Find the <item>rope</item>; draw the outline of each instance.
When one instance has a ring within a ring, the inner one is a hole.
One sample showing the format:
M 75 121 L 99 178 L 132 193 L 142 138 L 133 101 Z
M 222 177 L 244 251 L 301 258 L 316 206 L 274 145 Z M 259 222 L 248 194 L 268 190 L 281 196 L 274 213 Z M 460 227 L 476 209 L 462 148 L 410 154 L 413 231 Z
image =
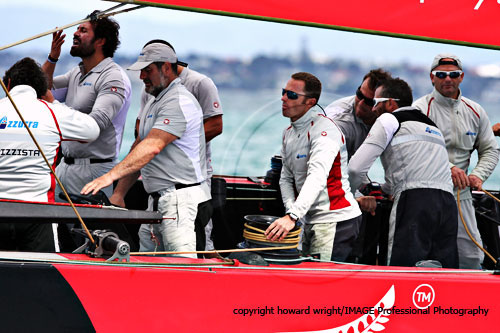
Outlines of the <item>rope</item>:
M 140 5 L 135 7 L 125 9 L 117 12 L 107 13 L 107 12 L 126 4 L 120 4 L 97 14 L 96 16 L 88 17 L 84 19 L 59 27 L 50 30 L 22 40 L 17 42 L 13 43 L 0 47 L 0 51 L 31 41 L 51 34 L 57 31 L 63 30 L 92 20 L 98 18 L 102 18 L 112 16 L 130 11 L 144 7 L 144 5 Z
M 294 231 L 289 232 L 285 238 L 281 241 L 271 241 L 267 239 L 264 235 L 265 231 L 258 228 L 252 226 L 245 222 L 244 227 L 247 228 L 243 230 L 243 236 L 245 239 L 262 242 L 266 243 L 279 244 L 294 244 L 299 242 L 300 238 L 300 233 L 301 229 L 300 228 Z M 257 231 L 257 233 L 249 231 L 251 230 Z M 277 247 L 274 249 L 281 249 L 281 247 Z
M 495 265 L 497 264 L 497 260 L 479 244 L 470 232 L 467 226 L 462 213 L 460 201 L 460 188 L 457 192 L 457 205 L 459 213 L 460 218 L 465 229 L 469 237 L 477 247 L 481 250 L 493 261 Z M 482 190 L 486 193 L 488 191 Z
M 76 215 L 79 221 L 84 228 L 87 235 L 94 245 L 95 241 L 86 226 L 77 210 L 66 191 L 66 190 L 55 173 L 50 163 L 46 157 L 41 147 L 34 136 L 30 129 L 26 123 L 24 118 L 12 98 L 3 81 L 4 80 L 0 80 L 1 85 L 7 96 L 14 108 L 28 132 L 28 133 L 40 152 L 42 156 L 50 171 L 56 180 L 58 184 L 62 190 L 67 199 Z
M 280 248 L 274 247 L 253 248 L 239 249 L 218 250 L 204 251 L 183 251 L 179 252 L 175 251 L 170 251 L 148 252 L 131 252 L 130 255 L 166 255 L 189 254 L 208 254 L 231 253 L 245 252 L 264 251 L 270 251 L 280 249 L 280 250 L 289 249 L 293 249 L 298 247 L 298 243 L 296 244 L 287 246 L 279 247 Z
M 500 199 L 499 199 L 495 196 L 486 190 L 482 189 L 483 192 L 495 200 L 500 203 Z

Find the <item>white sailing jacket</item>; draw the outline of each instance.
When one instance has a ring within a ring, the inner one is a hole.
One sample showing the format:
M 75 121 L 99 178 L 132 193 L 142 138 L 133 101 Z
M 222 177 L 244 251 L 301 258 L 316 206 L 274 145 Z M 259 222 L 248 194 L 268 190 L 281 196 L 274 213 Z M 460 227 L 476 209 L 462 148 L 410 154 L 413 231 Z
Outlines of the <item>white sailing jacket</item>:
M 32 140 L 8 98 L 2 98 L 0 102 L 0 198 L 49 202 L 54 202 L 55 177 L 54 179 L 40 152 Z M 10 93 L 27 124 L 33 133 L 50 163 L 54 165 L 57 153 L 62 141 L 93 141 L 99 136 L 99 128 L 95 120 L 83 113 L 79 112 L 59 103 L 53 104 L 37 99 L 36 92 L 32 87 L 25 85 L 19 85 L 11 89 Z
M 280 186 L 283 200 L 287 213 L 292 213 L 299 217 L 303 223 L 324 223 L 344 221 L 362 215 L 359 207 L 350 191 L 347 169 L 347 152 L 344 138 L 340 130 L 332 120 L 311 109 L 299 119 L 294 122 L 284 130 L 282 148 L 283 166 L 280 181 Z
M 401 192 L 412 189 L 430 188 L 442 190 L 452 193 L 451 173 L 448 164 L 448 158 L 442 133 L 428 118 L 423 116 L 419 110 L 413 107 L 402 107 L 391 113 L 385 113 L 380 116 L 372 127 L 365 141 L 351 159 L 349 165 L 349 177 L 351 185 L 354 189 L 358 188 L 376 158 L 380 156 L 384 169 L 386 182 L 383 187 L 384 192 L 398 196 Z
M 424 96 L 414 102 L 413 105 L 419 109 L 433 121 L 434 121 L 444 135 L 450 164 L 450 168 L 456 166 L 467 172 L 469 166 L 471 154 L 473 150 L 477 149 L 478 153 L 478 163 L 470 173 L 484 181 L 488 178 L 495 168 L 499 159 L 499 148 L 491 128 L 491 125 L 486 112 L 479 104 L 469 99 L 462 96 L 461 91 L 457 99 L 447 98 L 434 89 L 432 93 Z M 460 193 L 461 199 L 471 199 L 471 191 L 467 188 Z

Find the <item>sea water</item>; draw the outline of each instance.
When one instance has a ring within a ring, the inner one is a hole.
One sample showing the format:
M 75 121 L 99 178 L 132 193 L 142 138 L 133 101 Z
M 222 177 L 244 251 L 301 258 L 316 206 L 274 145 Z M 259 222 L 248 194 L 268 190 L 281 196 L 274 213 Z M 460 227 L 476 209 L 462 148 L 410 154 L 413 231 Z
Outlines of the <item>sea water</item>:
M 289 119 L 282 116 L 281 109 L 281 87 L 275 89 L 257 90 L 252 91 L 248 90 L 220 89 L 219 92 L 224 113 L 223 120 L 223 133 L 212 140 L 212 164 L 215 174 L 247 176 L 263 176 L 270 167 L 270 160 L 273 155 L 280 154 L 282 135 L 283 129 L 289 125 Z M 134 139 L 134 132 L 135 120 L 140 107 L 140 94 L 143 82 L 134 82 L 132 102 L 128 115 L 120 156 L 122 160 L 128 152 Z M 497 167 L 485 184 L 485 188 L 492 190 L 500 190 L 500 167 Z M 378 159 L 369 172 L 369 176 L 372 181 L 383 182 L 383 169 Z M 500 122 L 500 112 L 496 111 L 495 106 L 483 104 L 492 124 Z M 323 93 L 319 104 L 325 107 L 334 100 L 341 97 L 331 93 Z M 477 162 L 477 153 L 474 153 L 470 165 L 475 166 Z

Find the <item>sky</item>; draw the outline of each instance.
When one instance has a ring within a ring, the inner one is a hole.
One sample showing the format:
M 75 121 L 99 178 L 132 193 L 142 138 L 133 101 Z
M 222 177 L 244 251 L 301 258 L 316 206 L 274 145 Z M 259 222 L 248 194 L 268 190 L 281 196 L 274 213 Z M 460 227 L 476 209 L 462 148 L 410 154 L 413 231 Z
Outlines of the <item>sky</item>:
M 443 52 L 451 52 L 460 56 L 465 66 L 500 65 L 500 51 L 409 40 L 307 27 L 179 11 L 160 8 L 143 8 L 132 12 L 121 14 L 115 17 L 121 26 L 120 34 L 122 44 L 117 54 L 135 55 L 140 51 L 140 47 L 151 39 L 159 38 L 167 40 L 173 44 L 180 58 L 191 53 L 205 54 L 225 58 L 240 58 L 249 59 L 256 55 L 291 55 L 298 54 L 305 42 L 312 56 L 318 59 L 341 57 L 365 61 L 369 64 L 395 63 L 404 61 L 417 65 L 429 65 L 436 54 Z M 4 30 L 0 34 L 0 47 L 49 30 L 57 26 L 62 26 L 79 20 L 95 9 L 106 9 L 118 4 L 113 2 L 93 0 L 76 1 L 58 0 L 0 0 L 0 15 Z M 51 37 L 47 36 L 13 48 L 17 51 L 24 52 L 49 50 Z M 63 47 L 63 52 L 68 52 L 72 40 L 68 39 Z M 69 38 L 76 28 L 74 27 L 66 30 Z

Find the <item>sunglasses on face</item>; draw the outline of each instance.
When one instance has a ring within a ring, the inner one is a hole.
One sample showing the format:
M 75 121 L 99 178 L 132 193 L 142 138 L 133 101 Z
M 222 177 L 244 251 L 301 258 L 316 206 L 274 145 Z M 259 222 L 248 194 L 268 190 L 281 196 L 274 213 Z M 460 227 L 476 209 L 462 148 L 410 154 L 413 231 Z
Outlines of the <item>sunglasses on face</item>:
M 441 79 L 445 79 L 448 75 L 451 79 L 459 78 L 462 73 L 462 71 L 458 70 L 456 71 L 432 71 L 432 74 L 437 77 Z
M 373 107 L 375 104 L 375 102 L 373 98 L 369 98 L 363 95 L 363 94 L 360 89 L 360 87 L 359 86 L 356 92 L 356 95 L 359 100 L 363 100 L 365 104 L 371 107 Z
M 283 88 L 282 91 L 282 95 L 283 97 L 286 93 L 288 99 L 293 100 L 299 99 L 297 98 L 300 96 L 304 96 L 309 97 L 308 95 L 297 93 L 293 91 L 289 90 L 287 90 Z
M 391 98 L 374 98 L 374 103 L 373 107 L 377 106 L 380 102 L 381 103 L 385 102 L 391 99 L 395 101 L 399 101 L 399 99 Z

